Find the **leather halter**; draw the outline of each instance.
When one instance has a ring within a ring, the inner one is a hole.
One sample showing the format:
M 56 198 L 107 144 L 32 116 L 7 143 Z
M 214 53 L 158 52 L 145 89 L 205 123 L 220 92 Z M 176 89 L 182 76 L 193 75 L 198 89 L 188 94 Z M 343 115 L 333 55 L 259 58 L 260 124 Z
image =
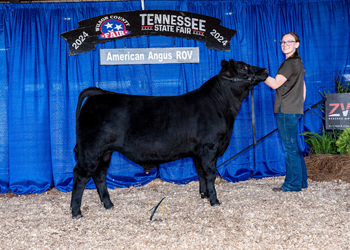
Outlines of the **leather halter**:
M 221 75 L 218 76 L 221 77 L 223 79 L 228 80 L 234 82 L 236 82 L 240 80 L 244 80 L 246 79 L 242 79 L 235 77 L 231 77 L 231 78 Z M 249 76 L 247 80 L 249 81 L 253 81 L 254 79 L 254 74 L 253 76 Z
M 255 116 L 254 99 L 254 89 L 255 88 L 251 89 L 251 104 L 252 120 L 253 138 L 253 145 L 256 146 L 257 144 L 256 136 L 255 121 Z M 228 80 L 232 82 L 237 82 L 238 80 L 242 80 L 235 77 L 230 78 L 225 76 L 219 75 L 222 79 Z M 249 81 L 253 81 L 255 75 L 251 76 L 249 76 L 247 80 Z

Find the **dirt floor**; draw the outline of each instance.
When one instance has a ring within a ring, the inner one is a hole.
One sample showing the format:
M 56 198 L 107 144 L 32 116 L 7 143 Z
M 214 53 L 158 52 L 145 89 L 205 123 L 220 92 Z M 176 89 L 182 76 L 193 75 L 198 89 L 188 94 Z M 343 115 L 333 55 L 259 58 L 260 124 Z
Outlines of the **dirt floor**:
M 0 249 L 154 249 L 303 249 L 350 249 L 350 156 L 321 156 L 324 158 L 306 157 L 309 176 L 309 188 L 297 193 L 285 192 L 273 192 L 271 188 L 281 186 L 285 177 L 253 179 L 232 184 L 218 177 L 216 187 L 221 206 L 211 207 L 208 200 L 201 199 L 198 190 L 198 182 L 192 182 L 186 185 L 167 183 L 157 179 L 144 186 L 110 190 L 111 198 L 115 206 L 113 210 L 105 210 L 100 203 L 96 190 L 85 190 L 82 207 L 83 219 L 72 219 L 69 207 L 71 194 L 52 189 L 44 193 L 28 195 L 0 194 Z M 149 211 L 147 211 L 165 196 L 165 198 L 151 221 Z

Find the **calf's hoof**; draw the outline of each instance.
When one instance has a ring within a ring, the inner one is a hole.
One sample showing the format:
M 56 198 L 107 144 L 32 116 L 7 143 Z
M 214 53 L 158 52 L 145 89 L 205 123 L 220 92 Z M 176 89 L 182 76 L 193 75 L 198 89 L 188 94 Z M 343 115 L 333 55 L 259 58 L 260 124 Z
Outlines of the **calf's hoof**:
M 72 212 L 72 218 L 74 219 L 78 219 L 82 217 L 83 217 L 80 211 L 78 212 Z
M 74 219 L 78 219 L 84 216 L 81 215 L 81 213 L 80 209 L 76 209 L 75 212 L 71 206 L 70 209 L 72 212 L 72 218 Z
M 81 214 L 79 215 L 75 215 L 77 216 L 72 215 L 72 218 L 75 219 L 79 219 L 83 217 Z
M 71 206 L 70 209 L 72 212 L 72 218 L 74 219 L 78 219 L 82 217 L 82 215 L 80 209 L 76 209 L 75 212 Z
M 209 202 L 212 204 L 210 205 L 214 207 L 215 206 L 220 206 L 220 202 L 218 201 L 214 201 L 216 202 Z
M 103 203 L 103 204 L 106 210 L 107 209 L 113 209 L 114 205 L 112 202 L 108 202 L 110 203 Z
M 201 193 L 201 198 L 204 199 L 209 198 L 207 194 L 203 193 Z

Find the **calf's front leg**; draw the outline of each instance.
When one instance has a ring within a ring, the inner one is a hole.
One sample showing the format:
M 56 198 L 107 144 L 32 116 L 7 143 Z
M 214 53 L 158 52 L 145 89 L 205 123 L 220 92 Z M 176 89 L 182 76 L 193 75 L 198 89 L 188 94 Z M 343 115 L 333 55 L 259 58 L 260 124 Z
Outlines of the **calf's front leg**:
M 205 175 L 206 180 L 208 193 L 211 206 L 219 206 L 220 204 L 220 203 L 217 198 L 217 195 L 215 187 L 216 171 L 216 167 L 214 166 L 209 168 Z
M 217 159 L 216 158 L 208 159 L 208 155 L 205 156 L 207 157 L 203 157 L 203 158 L 198 160 L 199 164 L 201 164 L 203 172 L 203 176 L 204 176 L 203 180 L 200 184 L 201 192 L 203 188 L 206 192 L 204 193 L 206 198 L 209 198 L 211 206 L 216 206 L 220 205 L 220 203 L 217 198 L 216 190 L 215 189 L 216 169 L 216 163 Z M 206 183 L 206 187 L 201 187 Z
M 201 165 L 201 161 L 195 158 L 193 158 L 195 165 L 196 173 L 198 174 L 199 180 L 199 192 L 201 196 L 202 199 L 207 198 L 209 198 L 207 187 L 206 178 L 205 180 L 203 166 Z

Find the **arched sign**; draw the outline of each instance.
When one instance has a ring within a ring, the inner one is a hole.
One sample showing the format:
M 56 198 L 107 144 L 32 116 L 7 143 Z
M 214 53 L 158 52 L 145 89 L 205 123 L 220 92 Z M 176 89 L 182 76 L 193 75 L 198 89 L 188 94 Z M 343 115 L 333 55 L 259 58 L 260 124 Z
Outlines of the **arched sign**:
M 164 10 L 148 10 L 146 11 L 134 11 L 114 13 L 99 16 L 83 20 L 79 22 L 79 27 L 70 31 L 60 34 L 69 43 L 69 55 L 75 55 L 94 50 L 96 44 L 104 43 L 116 39 L 128 38 L 142 36 L 166 36 L 190 39 L 205 42 L 206 48 L 225 51 L 230 51 L 230 41 L 237 31 L 219 25 L 222 20 L 212 17 L 188 12 Z

